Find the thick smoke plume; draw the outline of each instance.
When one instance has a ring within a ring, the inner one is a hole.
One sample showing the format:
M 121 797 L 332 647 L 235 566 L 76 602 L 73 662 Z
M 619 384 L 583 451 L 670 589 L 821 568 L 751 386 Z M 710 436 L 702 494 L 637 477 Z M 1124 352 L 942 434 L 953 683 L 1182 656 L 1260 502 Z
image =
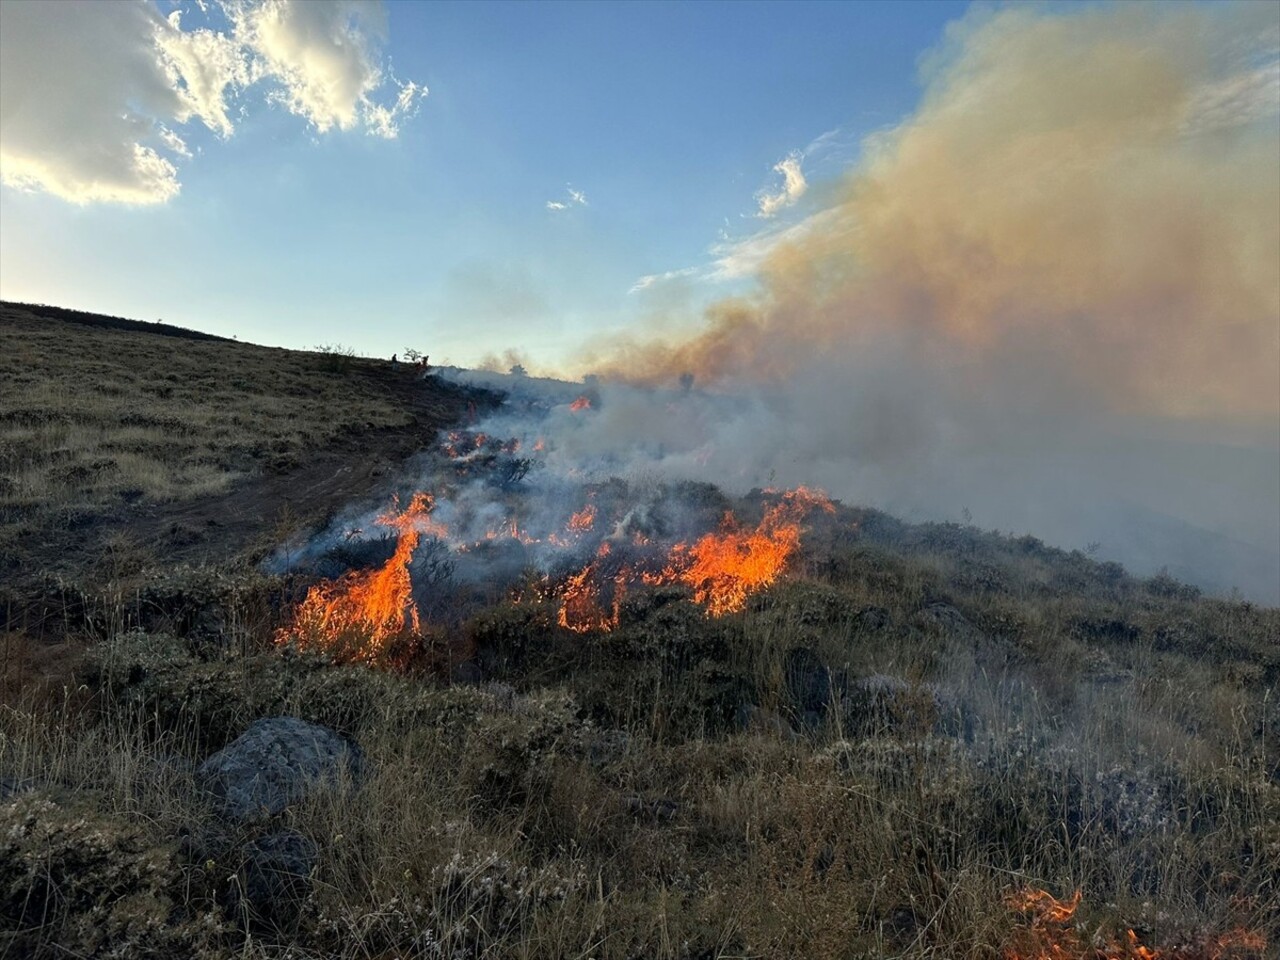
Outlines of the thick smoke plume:
M 1098 541 L 1102 552 L 1147 573 L 1162 565 L 1211 586 L 1280 600 L 1280 14 L 1272 4 L 1196 5 L 1123 4 L 1052 12 L 1022 6 L 982 12 L 957 23 L 925 65 L 925 94 L 914 116 L 864 142 L 862 158 L 841 182 L 825 188 L 830 201 L 773 248 L 761 266 L 756 294 L 718 303 L 688 340 L 616 343 L 590 365 L 604 376 L 662 384 L 693 373 L 696 383 L 743 397 L 740 409 L 710 431 L 710 476 L 817 483 L 848 501 L 1034 533 L 1071 548 Z

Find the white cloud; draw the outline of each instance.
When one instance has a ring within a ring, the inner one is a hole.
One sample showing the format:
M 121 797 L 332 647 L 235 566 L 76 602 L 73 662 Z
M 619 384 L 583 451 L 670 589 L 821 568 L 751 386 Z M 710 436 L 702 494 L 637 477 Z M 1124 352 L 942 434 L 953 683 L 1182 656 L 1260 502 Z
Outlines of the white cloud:
M 571 185 L 566 187 L 566 192 L 568 199 L 564 201 L 554 200 L 548 200 L 546 203 L 546 209 L 552 211 L 564 211 L 576 206 L 588 206 L 588 201 L 584 192 L 574 189 Z
M 801 167 L 802 154 L 794 152 L 775 165 L 772 170 L 783 175 L 783 183 L 778 191 L 771 193 L 766 191 L 758 195 L 758 217 L 767 219 L 774 217 L 779 211 L 794 204 L 806 193 L 808 185 Z
M 1243 69 L 1203 86 L 1188 100 L 1182 130 L 1190 134 L 1245 126 L 1275 115 L 1280 104 L 1280 59 L 1280 55 L 1273 51 L 1271 61 L 1256 67 Z
M 705 275 L 709 281 L 731 281 L 755 275 L 771 254 L 781 246 L 798 241 L 819 227 L 831 230 L 838 211 L 829 208 L 813 214 L 793 224 L 767 228 L 746 237 L 713 245 L 709 251 L 715 259 Z
M 813 213 L 796 222 L 774 222 L 744 237 L 733 238 L 725 229 L 718 230 L 718 241 L 707 250 L 712 260 L 704 264 L 640 276 L 627 291 L 631 295 L 673 280 L 686 279 L 708 283 L 729 283 L 754 276 L 778 246 L 799 240 L 820 225 L 832 230 L 833 211 L 829 209 Z M 808 191 L 808 183 L 802 169 L 802 162 L 814 158 L 843 158 L 848 152 L 848 135 L 839 127 L 820 134 L 802 149 L 793 151 L 772 168 L 784 178 L 777 192 L 757 194 L 757 218 L 773 220 L 779 213 L 795 204 Z M 566 209 L 568 204 L 558 204 L 554 209 Z
M 10 184 L 45 190 L 73 202 L 109 201 L 132 203 L 162 202 L 178 192 L 175 167 L 145 141 L 156 135 L 155 117 L 177 118 L 186 107 L 155 54 L 155 32 L 161 20 L 151 6 L 142 3 L 106 4 L 90 2 L 36 3 L 20 1 L 0 3 L 0 176 Z
M 796 223 L 771 225 L 744 237 L 729 240 L 722 230 L 720 240 L 707 250 L 713 259 L 703 266 L 692 266 L 640 277 L 627 292 L 633 294 L 672 280 L 685 278 L 708 283 L 727 283 L 755 276 L 765 262 L 780 246 L 796 242 L 819 228 L 830 234 L 838 229 L 838 210 L 829 208 L 810 215 Z
M 230 30 L 183 29 L 178 13 L 163 18 L 151 0 L 113 2 L 4 0 L 0 5 L 0 180 L 21 188 L 45 191 L 72 202 L 164 203 L 180 191 L 176 162 L 192 158 L 185 134 L 174 128 L 196 120 L 222 138 L 236 130 L 229 101 L 243 89 L 260 82 L 273 86 L 267 98 L 303 118 L 319 131 L 359 129 L 372 136 L 393 138 L 427 92 L 420 84 L 398 82 L 384 72 L 379 54 L 386 37 L 386 17 L 380 3 L 355 0 L 308 4 L 294 0 L 222 0 Z M 378 96 L 389 84 L 397 92 L 389 102 Z
M 169 151 L 181 157 L 188 159 L 193 155 L 184 140 L 172 130 L 162 125 L 158 125 L 158 134 L 162 142 Z
M 703 271 L 697 267 L 689 267 L 656 274 L 646 275 L 639 278 L 627 292 L 633 294 L 647 289 L 661 283 L 681 278 L 698 278 Z
M 428 92 L 425 86 L 410 81 L 402 83 L 393 80 L 399 87 L 399 93 L 394 103 L 389 107 L 367 102 L 364 107 L 364 121 L 369 134 L 392 140 L 398 136 L 401 121 L 416 114 L 418 101 L 426 97 Z
M 174 11 L 167 20 L 158 20 L 155 31 L 155 44 L 171 85 L 183 102 L 184 109 L 174 118 L 184 123 L 192 116 L 198 117 L 208 128 L 225 137 L 233 134 L 234 126 L 228 114 L 227 90 L 246 87 L 260 75 L 244 47 L 233 38 L 209 29 L 182 31 L 179 12 Z
M 412 111 L 416 100 L 426 95 L 426 88 L 413 83 L 401 84 L 395 101 L 390 107 L 377 103 L 372 97 L 385 82 L 377 52 L 387 33 L 386 13 L 381 4 L 357 0 L 331 0 L 327 2 L 299 2 L 295 0 L 265 0 L 252 4 L 238 2 L 228 8 L 234 24 L 236 38 L 261 59 L 263 74 L 281 85 L 272 97 L 291 112 L 308 120 L 320 133 L 336 127 L 345 131 L 359 126 L 372 135 L 393 139 L 398 133 L 398 120 Z

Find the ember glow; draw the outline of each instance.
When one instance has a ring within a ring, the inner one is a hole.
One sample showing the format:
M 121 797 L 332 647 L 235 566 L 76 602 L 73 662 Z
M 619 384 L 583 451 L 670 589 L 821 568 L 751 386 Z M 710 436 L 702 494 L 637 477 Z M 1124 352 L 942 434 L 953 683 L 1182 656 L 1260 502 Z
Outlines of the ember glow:
M 589 504 L 581 510 L 571 515 L 567 528 L 570 532 L 581 533 L 589 531 L 593 528 L 596 516 L 596 506 Z
M 432 496 L 418 492 L 402 512 L 394 508 L 377 518 L 377 524 L 399 531 L 394 553 L 381 567 L 371 571 L 357 571 L 313 586 L 297 609 L 291 623 L 276 634 L 277 643 L 293 643 L 303 649 L 316 648 L 332 654 L 340 660 L 377 661 L 389 640 L 401 635 L 419 633 L 421 625 L 418 608 L 413 598 L 413 586 L 408 568 L 423 532 L 442 537 L 448 532 L 429 517 L 433 504 Z
M 590 400 L 587 396 L 583 395 L 574 400 L 569 406 L 570 410 L 575 413 L 590 409 L 592 405 Z
M 1004 951 L 1004 960 L 1252 960 L 1262 957 L 1268 941 L 1260 934 L 1242 929 L 1168 948 L 1157 948 L 1144 945 L 1133 930 L 1127 930 L 1122 937 L 1084 937 L 1075 920 L 1082 898 L 1080 890 L 1065 900 L 1058 900 L 1046 891 L 1031 888 L 1011 894 L 1006 901 L 1009 908 L 1028 916 L 1028 925 L 1016 933 L 1013 945 Z

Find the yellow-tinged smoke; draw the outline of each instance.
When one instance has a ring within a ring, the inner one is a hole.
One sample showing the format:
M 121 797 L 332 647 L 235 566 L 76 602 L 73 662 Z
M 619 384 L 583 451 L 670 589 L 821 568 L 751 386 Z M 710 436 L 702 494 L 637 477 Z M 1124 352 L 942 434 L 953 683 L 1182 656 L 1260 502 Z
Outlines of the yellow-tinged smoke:
M 685 371 L 705 380 L 774 380 L 796 374 L 815 360 L 891 346 L 917 370 L 957 378 L 980 390 L 1018 366 L 1043 373 L 1047 382 L 1118 411 L 1149 414 L 1275 417 L 1280 403 L 1280 6 L 1264 3 L 1201 7 L 1128 3 L 1055 12 L 1018 6 L 972 16 L 955 25 L 926 66 L 926 94 L 913 117 L 864 143 L 862 160 L 836 188 L 833 203 L 772 249 L 761 268 L 759 294 L 715 305 L 700 332 L 683 342 L 632 345 L 614 352 L 611 372 L 639 380 L 672 379 Z

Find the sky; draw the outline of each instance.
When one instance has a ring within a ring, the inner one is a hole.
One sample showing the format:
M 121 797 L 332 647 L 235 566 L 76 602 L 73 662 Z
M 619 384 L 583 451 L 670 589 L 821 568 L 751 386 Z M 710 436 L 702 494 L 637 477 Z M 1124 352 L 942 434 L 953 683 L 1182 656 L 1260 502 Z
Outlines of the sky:
M 1166 565 L 1202 584 L 1280 603 L 1280 3 L 1266 2 L 926 3 L 382 3 L 275 0 L 0 0 L 0 294 L 297 348 L 340 345 L 372 357 L 424 350 L 434 362 L 603 376 L 606 383 L 674 386 L 684 376 L 721 401 L 672 424 L 648 392 L 600 414 L 610 443 L 638 449 L 663 424 L 664 469 L 726 485 L 817 483 L 833 495 L 915 519 L 959 519 L 1085 548 L 1149 574 Z
M 959 3 L 331 4 L 6 0 L 0 7 L 0 174 L 0 296 L 188 326 L 256 342 L 295 347 L 341 343 L 373 356 L 413 347 L 465 364 L 514 348 L 537 363 L 556 364 L 599 333 L 632 330 L 724 295 L 750 282 L 751 240 L 797 222 L 815 201 L 814 181 L 832 177 L 855 158 L 864 136 L 899 120 L 919 99 L 919 60 L 967 10 Z

